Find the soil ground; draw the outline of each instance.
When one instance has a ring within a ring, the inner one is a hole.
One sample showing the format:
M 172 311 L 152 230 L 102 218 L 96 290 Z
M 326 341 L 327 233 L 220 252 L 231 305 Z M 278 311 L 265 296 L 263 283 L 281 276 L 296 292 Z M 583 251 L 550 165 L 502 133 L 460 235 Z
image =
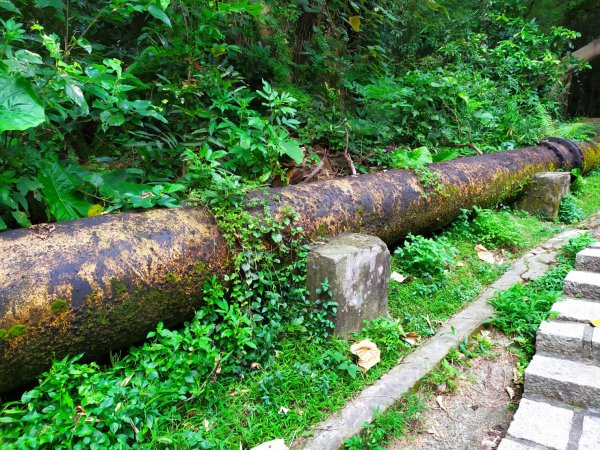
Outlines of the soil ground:
M 450 393 L 435 394 L 428 404 L 430 409 L 421 416 L 418 424 L 411 424 L 419 432 L 413 432 L 401 440 L 393 442 L 387 447 L 391 450 L 430 450 L 434 449 L 445 450 L 472 450 L 479 449 L 490 450 L 496 448 L 511 422 L 519 398 L 520 387 L 514 384 L 516 357 L 505 349 L 510 345 L 510 340 L 503 334 L 495 330 L 482 332 L 495 344 L 490 353 L 494 356 L 479 356 L 472 360 L 470 365 L 462 368 L 460 380 L 457 391 Z

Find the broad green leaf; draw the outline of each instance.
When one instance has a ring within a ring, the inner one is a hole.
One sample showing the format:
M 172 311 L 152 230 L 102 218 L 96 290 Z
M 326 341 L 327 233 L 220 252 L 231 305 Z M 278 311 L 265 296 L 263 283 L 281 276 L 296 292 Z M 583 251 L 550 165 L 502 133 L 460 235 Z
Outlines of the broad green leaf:
M 65 86 L 65 92 L 69 98 L 75 102 L 81 109 L 82 114 L 85 115 L 89 114 L 89 108 L 82 91 L 80 87 L 74 84 L 67 83 Z
M 32 225 L 26 213 L 18 210 L 16 211 L 12 211 L 11 213 L 16 222 L 22 227 L 24 228 L 29 227 Z
M 432 155 L 432 162 L 440 162 L 453 160 L 459 156 L 458 152 L 453 150 L 450 150 L 442 152 Z
M 350 16 L 348 19 L 349 22 L 352 28 L 355 32 L 359 32 L 361 28 L 361 20 L 359 16 Z
M 8 184 L 0 184 L 0 203 L 12 209 L 18 209 L 18 205 L 15 201 L 12 196 L 12 192 Z
M 80 38 L 76 40 L 77 44 L 82 48 L 89 54 L 93 53 L 92 52 L 92 47 L 90 43 L 87 39 L 83 38 Z
M 12 1 L 6 0 L 0 0 L 0 9 L 3 9 L 17 14 L 21 14 L 19 9 L 14 5 Z M 0 225 L 0 229 L 2 229 L 1 224 Z
M 288 156 L 294 160 L 298 164 L 302 162 L 304 158 L 304 154 L 302 149 L 296 141 L 292 140 L 286 140 L 281 143 L 281 148 L 280 153 Z
M 36 126 L 44 122 L 46 118 L 43 105 L 37 96 L 30 82 L 21 77 L 10 78 L 5 75 L 0 74 L 0 133 L 9 130 L 17 130 L 22 131 Z
M 36 0 L 35 5 L 36 7 L 41 8 L 48 7 L 53 8 L 57 10 L 62 11 L 65 9 L 65 4 L 64 0 Z
M 8 229 L 8 227 L 5 222 L 2 218 L 1 216 L 0 219 L 0 231 L 4 231 L 4 230 Z
M 21 61 L 25 61 L 25 62 L 38 65 L 43 64 L 42 57 L 38 54 L 24 49 L 15 51 L 15 57 Z
M 42 186 L 45 199 L 51 214 L 58 221 L 70 220 L 85 216 L 93 205 L 82 198 L 76 190 L 76 186 L 67 173 L 57 162 L 45 164 L 40 171 L 38 178 Z
M 407 152 L 400 149 L 396 150 L 393 154 L 393 168 L 412 169 L 422 167 L 433 162 L 433 159 L 431 154 L 427 147 L 421 147 L 411 151 Z
M 148 11 L 152 16 L 166 24 L 167 26 L 171 27 L 171 22 L 167 14 L 159 7 L 155 5 L 149 5 L 148 7 Z

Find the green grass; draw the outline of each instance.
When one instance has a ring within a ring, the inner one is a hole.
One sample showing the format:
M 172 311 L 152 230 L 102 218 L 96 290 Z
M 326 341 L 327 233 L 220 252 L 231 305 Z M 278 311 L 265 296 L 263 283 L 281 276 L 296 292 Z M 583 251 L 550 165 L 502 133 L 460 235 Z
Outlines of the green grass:
M 57 362 L 50 374 L 42 377 L 42 386 L 24 394 L 23 401 L 6 405 L 0 417 L 0 444 L 5 448 L 26 448 L 13 444 L 17 436 L 30 436 L 33 443 L 42 434 L 54 430 L 56 442 L 65 442 L 64 433 L 72 433 L 68 446 L 87 449 L 95 440 L 94 433 L 118 412 L 124 448 L 134 445 L 144 448 L 184 448 L 194 442 L 193 448 L 249 448 L 271 439 L 282 438 L 289 444 L 342 406 L 360 390 L 378 378 L 417 347 L 404 340 L 408 332 L 424 337 L 435 334 L 441 323 L 466 306 L 488 285 L 497 279 L 509 266 L 510 261 L 562 229 L 559 225 L 546 223 L 525 214 L 502 212 L 479 212 L 474 216 L 461 218 L 454 225 L 433 238 L 433 243 L 422 239 L 414 241 L 418 248 L 444 252 L 443 257 L 414 249 L 404 254 L 405 258 L 423 258 L 430 268 L 439 260 L 445 270 L 421 271 L 419 277 L 400 283 L 391 280 L 389 303 L 392 318 L 372 320 L 354 339 L 371 338 L 382 351 L 382 361 L 366 373 L 358 372 L 349 350 L 351 342 L 337 338 L 317 342 L 300 333 L 290 333 L 280 336 L 277 352 L 268 364 L 238 376 L 213 374 L 212 378 L 201 380 L 186 395 L 165 397 L 164 387 L 178 388 L 176 380 L 193 380 L 194 349 L 185 347 L 188 338 L 163 332 L 158 340 L 133 349 L 129 355 L 109 366 L 102 367 L 70 361 Z M 600 175 L 593 175 L 577 195 L 582 209 L 588 213 L 600 209 Z M 384 424 L 407 424 L 419 409 L 419 402 L 405 399 L 404 409 L 390 419 L 381 418 Z M 493 265 L 479 260 L 474 247 L 482 242 L 498 255 L 503 250 L 507 260 L 503 265 Z M 136 402 L 141 404 L 140 409 L 162 413 L 160 419 L 125 415 Z M 395 256 L 391 269 L 404 272 L 406 267 L 416 267 Z M 99 421 L 72 421 L 78 404 L 86 410 L 85 417 Z M 555 289 L 562 272 L 545 283 L 538 283 L 540 289 Z M 174 351 L 168 358 L 157 347 L 173 344 Z M 153 376 L 159 364 L 174 364 L 173 369 L 160 368 L 160 376 Z M 132 416 L 139 431 L 134 440 L 129 420 Z M 112 392 L 115 401 L 108 406 L 105 392 Z M 83 426 L 89 431 L 87 442 L 82 436 Z M 374 437 L 377 432 L 374 428 L 368 434 Z M 99 444 L 94 448 L 111 448 Z M 193 335 L 190 342 L 199 342 Z M 159 354 L 166 359 L 155 360 Z
M 585 178 L 585 185 L 578 188 L 574 193 L 575 197 L 580 201 L 579 207 L 583 210 L 586 215 L 589 215 L 599 210 L 600 210 L 600 170 L 597 169 Z
M 476 298 L 483 289 L 501 276 L 510 266 L 510 261 L 524 253 L 528 249 L 533 247 L 562 230 L 560 226 L 543 222 L 534 217 L 520 213 L 511 214 L 507 212 L 502 212 L 504 229 L 511 234 L 516 228 L 522 238 L 521 247 L 514 247 L 509 250 L 505 249 L 503 254 L 509 259 L 503 264 L 493 265 L 480 260 L 474 247 L 482 242 L 478 235 L 470 232 L 465 224 L 460 230 L 456 225 L 440 235 L 458 251 L 454 264 L 450 265 L 445 276 L 415 279 L 411 282 L 399 283 L 392 281 L 390 287 L 389 306 L 392 316 L 399 318 L 403 327 L 417 332 L 423 336 L 435 334 L 438 324 L 455 314 Z M 392 270 L 401 270 L 397 256 L 392 262 Z M 485 247 L 502 254 L 501 248 Z M 503 219 L 510 219 L 505 224 Z

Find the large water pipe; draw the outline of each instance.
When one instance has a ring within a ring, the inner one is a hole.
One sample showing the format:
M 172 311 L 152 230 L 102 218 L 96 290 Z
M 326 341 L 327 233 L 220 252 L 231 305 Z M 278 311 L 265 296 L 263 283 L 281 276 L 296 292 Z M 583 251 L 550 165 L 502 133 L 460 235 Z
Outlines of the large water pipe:
M 201 284 L 211 274 L 226 274 L 230 269 L 230 254 L 216 222 L 205 208 L 196 207 L 116 214 L 0 233 L 0 393 L 33 380 L 50 366 L 51 359 L 82 353 L 90 360 L 140 341 L 161 321 L 172 327 L 192 317 L 195 310 L 202 307 Z M 286 204 L 298 213 L 301 226 L 313 237 L 323 237 L 349 231 L 377 235 L 391 246 L 410 233 L 426 232 L 448 224 L 463 210 L 474 206 L 491 207 L 510 200 L 539 172 L 581 168 L 584 173 L 600 164 L 600 145 L 593 142 L 581 144 L 554 138 L 536 147 L 458 159 L 430 165 L 432 185 L 424 186 L 419 176 L 408 170 L 393 170 L 275 189 L 254 195 L 266 198 L 274 215 Z

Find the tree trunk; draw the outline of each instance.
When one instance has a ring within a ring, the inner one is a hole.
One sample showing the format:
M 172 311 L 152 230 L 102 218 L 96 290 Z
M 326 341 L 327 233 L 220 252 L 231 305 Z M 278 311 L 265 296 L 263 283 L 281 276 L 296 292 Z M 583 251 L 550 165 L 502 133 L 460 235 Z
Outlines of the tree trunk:
M 573 52 L 571 55 L 582 61 L 589 62 L 594 60 L 600 56 L 600 36 L 584 46 Z

